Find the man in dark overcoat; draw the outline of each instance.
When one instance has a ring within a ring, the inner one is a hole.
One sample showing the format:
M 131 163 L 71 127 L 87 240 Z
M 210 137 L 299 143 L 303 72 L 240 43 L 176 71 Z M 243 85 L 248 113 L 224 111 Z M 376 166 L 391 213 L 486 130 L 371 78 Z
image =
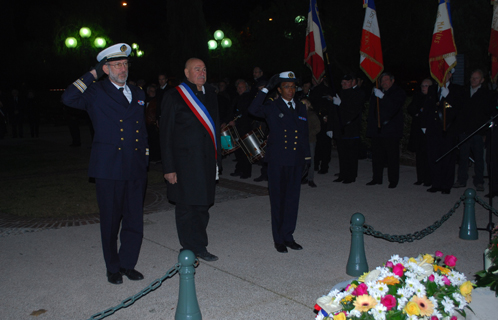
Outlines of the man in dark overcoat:
M 275 247 L 278 252 L 285 253 L 288 247 L 295 250 L 301 250 L 302 246 L 296 243 L 293 236 L 296 226 L 299 202 L 302 175 L 305 165 L 310 162 L 309 132 L 306 107 L 302 102 L 294 99 L 297 80 L 293 72 L 286 71 L 272 77 L 266 87 L 259 91 L 249 108 L 249 112 L 255 116 L 265 118 L 270 130 L 266 152 L 264 159 L 268 164 L 268 183 L 271 207 L 272 225 L 272 233 Z M 264 102 L 268 92 L 278 84 L 280 98 Z
M 120 43 L 101 51 L 97 57 L 99 62 L 95 68 L 85 74 L 68 87 L 62 97 L 62 102 L 67 106 L 87 111 L 95 129 L 89 167 L 89 176 L 95 178 L 100 217 L 101 234 L 104 257 L 107 269 L 108 282 L 115 284 L 122 284 L 122 274 L 133 280 L 142 280 L 144 275 L 134 269 L 138 259 L 143 236 L 143 204 L 146 186 L 148 159 L 147 131 L 144 118 L 145 96 L 140 88 L 127 84 L 128 70 L 128 57 L 132 49 L 128 44 Z M 105 80 L 96 82 L 104 73 L 109 76 Z M 121 245 L 118 252 L 118 234 Z
M 213 87 L 205 85 L 206 81 L 206 67 L 202 60 L 195 58 L 191 58 L 186 63 L 184 71 L 186 78 L 182 84 L 166 93 L 163 99 L 161 107 L 160 137 L 163 171 L 167 186 L 167 198 L 176 204 L 175 215 L 179 241 L 183 249 L 191 250 L 200 258 L 207 261 L 215 261 L 219 258 L 207 251 L 208 238 L 206 229 L 209 221 L 209 207 L 213 205 L 215 194 L 215 185 L 217 177 L 217 164 L 221 158 L 221 146 L 219 134 L 219 118 L 216 92 Z
M 404 118 L 403 111 L 403 107 L 406 97 L 406 93 L 400 87 L 395 84 L 394 76 L 387 72 L 380 75 L 380 85 L 381 89 L 375 88 L 371 96 L 370 101 L 369 112 L 367 120 L 367 136 L 371 138 L 372 144 L 372 161 L 373 179 L 366 185 L 373 185 L 382 184 L 384 164 L 387 162 L 388 168 L 388 177 L 389 183 L 388 188 L 396 188 L 399 181 L 399 177 L 400 141 L 403 135 Z

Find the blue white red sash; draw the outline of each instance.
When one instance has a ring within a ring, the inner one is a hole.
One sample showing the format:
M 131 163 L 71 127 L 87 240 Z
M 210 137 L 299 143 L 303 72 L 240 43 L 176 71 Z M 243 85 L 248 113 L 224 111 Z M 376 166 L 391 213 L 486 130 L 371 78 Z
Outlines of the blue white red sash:
M 217 146 L 215 130 L 215 125 L 213 120 L 206 108 L 203 104 L 195 95 L 191 89 L 186 83 L 182 83 L 176 87 L 181 96 L 191 110 L 208 132 L 209 133 L 215 149 L 215 156 L 217 159 Z

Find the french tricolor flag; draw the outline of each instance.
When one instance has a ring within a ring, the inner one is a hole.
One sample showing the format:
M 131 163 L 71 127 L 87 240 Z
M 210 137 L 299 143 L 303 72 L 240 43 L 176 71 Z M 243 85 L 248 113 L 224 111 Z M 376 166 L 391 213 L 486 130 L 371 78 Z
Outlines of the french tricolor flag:
M 493 0 L 493 15 L 491 32 L 489 48 L 488 50 L 491 56 L 491 78 L 492 82 L 496 83 L 498 74 L 498 0 Z
M 379 28 L 374 0 L 364 0 L 364 7 L 366 7 L 365 17 L 363 26 L 360 50 L 360 67 L 373 83 L 384 70 L 382 51 Z
M 318 83 L 325 73 L 324 53 L 326 47 L 318 14 L 316 0 L 311 0 L 308 15 L 307 33 L 305 47 L 305 57 L 304 62 L 312 71 L 313 77 Z
M 439 0 L 439 4 L 436 21 L 434 28 L 431 47 L 429 55 L 429 62 L 431 75 L 438 83 L 442 87 L 446 85 L 445 77 L 450 70 L 456 66 L 457 62 L 456 58 L 457 52 L 453 34 L 453 30 L 450 11 L 450 0 Z

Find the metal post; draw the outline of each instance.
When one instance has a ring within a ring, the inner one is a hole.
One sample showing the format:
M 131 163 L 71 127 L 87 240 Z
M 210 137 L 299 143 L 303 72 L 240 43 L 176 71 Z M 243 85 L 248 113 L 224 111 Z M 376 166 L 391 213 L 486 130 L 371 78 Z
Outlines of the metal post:
M 368 266 L 365 253 L 364 244 L 363 231 L 363 227 L 365 220 L 364 216 L 360 213 L 354 213 L 351 219 L 351 231 L 352 235 L 350 251 L 349 260 L 348 258 L 346 273 L 352 276 L 361 276 L 363 273 L 368 272 Z
M 178 257 L 178 261 L 181 265 L 179 272 L 180 276 L 179 293 L 177 308 L 175 315 L 175 320 L 201 320 L 202 316 L 199 307 L 196 295 L 195 284 L 195 269 L 193 265 L 196 260 L 196 258 L 193 252 L 189 250 L 182 250 Z
M 459 237 L 465 240 L 478 240 L 478 235 L 475 216 L 475 197 L 476 193 L 474 189 L 469 188 L 464 193 L 465 197 L 464 206 L 465 204 L 464 212 Z

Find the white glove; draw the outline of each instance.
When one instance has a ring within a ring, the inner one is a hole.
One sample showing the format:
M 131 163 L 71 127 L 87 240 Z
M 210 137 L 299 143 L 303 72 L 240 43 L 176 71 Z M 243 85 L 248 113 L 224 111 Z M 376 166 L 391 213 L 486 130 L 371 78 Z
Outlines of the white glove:
M 219 180 L 219 169 L 217 163 L 216 166 L 216 174 L 215 179 L 218 180 Z
M 442 87 L 441 89 L 441 93 L 442 97 L 445 97 L 446 98 L 449 93 L 449 89 L 446 87 Z
M 328 137 L 332 139 L 333 135 L 333 132 L 331 131 L 327 131 L 326 134 Z
M 374 92 L 375 96 L 381 99 L 384 97 L 384 93 L 379 89 L 378 88 L 374 88 Z
M 333 97 L 332 96 L 332 100 L 335 105 L 339 106 L 341 104 L 341 100 L 337 94 Z

